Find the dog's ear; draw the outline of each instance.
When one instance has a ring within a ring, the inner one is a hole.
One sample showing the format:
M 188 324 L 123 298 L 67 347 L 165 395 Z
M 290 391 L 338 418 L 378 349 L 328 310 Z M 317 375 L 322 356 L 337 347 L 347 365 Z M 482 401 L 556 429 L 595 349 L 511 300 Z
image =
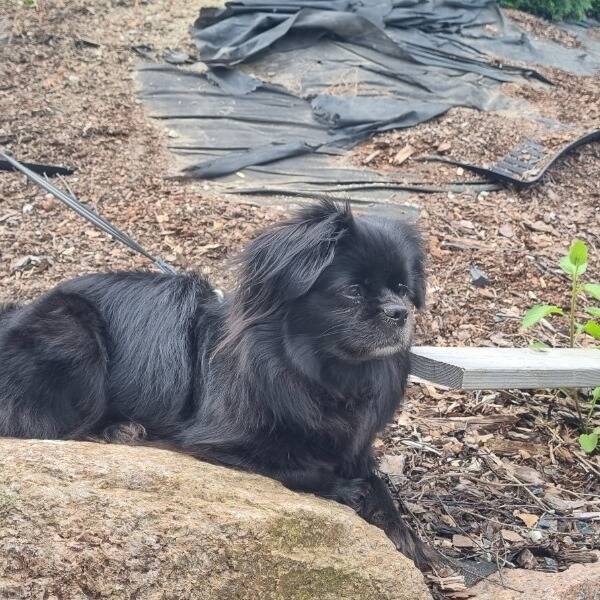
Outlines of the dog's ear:
M 290 220 L 265 231 L 249 245 L 240 260 L 240 273 L 238 293 L 238 300 L 242 302 L 242 309 L 248 316 L 268 312 L 307 293 L 327 266 L 333 261 L 336 243 L 350 229 L 352 222 L 352 215 L 349 205 L 339 205 L 331 201 L 324 201 L 319 204 L 302 209 Z
M 421 309 L 425 306 L 426 290 L 426 280 L 424 270 L 424 255 L 420 250 L 416 256 L 415 256 L 412 267 L 412 275 L 413 283 L 411 288 L 413 297 L 412 302 L 417 309 Z
M 423 241 L 421 236 L 417 229 L 411 227 L 408 231 L 408 237 L 412 249 L 411 253 L 410 268 L 410 279 L 411 299 L 414 305 L 417 309 L 421 309 L 425 306 L 426 290 L 425 263 L 425 256 L 423 246 Z

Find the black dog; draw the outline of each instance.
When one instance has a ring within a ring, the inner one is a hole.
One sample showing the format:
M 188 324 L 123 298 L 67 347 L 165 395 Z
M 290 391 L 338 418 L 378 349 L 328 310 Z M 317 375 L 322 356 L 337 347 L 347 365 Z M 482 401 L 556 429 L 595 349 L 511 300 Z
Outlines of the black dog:
M 95 274 L 66 282 L 28 306 L 6 306 L 0 314 L 0 436 L 85 439 L 121 424 L 136 423 L 146 429 L 148 441 L 164 442 L 199 458 L 260 473 L 276 479 L 291 489 L 311 492 L 354 507 L 365 519 L 384 529 L 399 550 L 425 566 L 432 558 L 431 551 L 405 526 L 384 482 L 375 475 L 371 444 L 399 406 L 407 378 L 415 309 L 424 303 L 423 255 L 417 233 L 407 224 L 383 219 L 353 217 L 349 208 L 327 202 L 301 211 L 295 218 L 265 232 L 249 245 L 239 262 L 239 286 L 232 296 L 221 303 L 207 282 L 193 275 L 169 276 L 146 273 Z

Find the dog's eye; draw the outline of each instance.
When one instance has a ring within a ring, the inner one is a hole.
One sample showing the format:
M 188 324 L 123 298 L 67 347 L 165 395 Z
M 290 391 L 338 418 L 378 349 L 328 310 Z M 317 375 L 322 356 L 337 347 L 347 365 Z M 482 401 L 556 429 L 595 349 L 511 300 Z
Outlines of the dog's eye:
M 356 284 L 354 285 L 346 286 L 343 290 L 343 295 L 348 298 L 355 299 L 362 297 L 362 290 L 360 285 Z
M 401 283 L 397 283 L 396 286 L 396 292 L 399 296 L 403 297 L 409 294 L 410 290 L 407 286 Z

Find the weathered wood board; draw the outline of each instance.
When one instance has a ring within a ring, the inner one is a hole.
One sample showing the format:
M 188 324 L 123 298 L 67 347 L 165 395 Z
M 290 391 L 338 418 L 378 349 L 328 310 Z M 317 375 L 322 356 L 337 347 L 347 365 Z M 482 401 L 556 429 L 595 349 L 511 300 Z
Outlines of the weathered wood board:
M 455 347 L 423 347 L 413 347 L 411 354 L 412 367 L 411 374 L 420 379 L 449 388 L 458 389 L 521 389 L 556 388 L 585 388 L 600 386 L 600 350 L 592 348 L 588 349 L 553 348 L 543 349 L 515 348 Z

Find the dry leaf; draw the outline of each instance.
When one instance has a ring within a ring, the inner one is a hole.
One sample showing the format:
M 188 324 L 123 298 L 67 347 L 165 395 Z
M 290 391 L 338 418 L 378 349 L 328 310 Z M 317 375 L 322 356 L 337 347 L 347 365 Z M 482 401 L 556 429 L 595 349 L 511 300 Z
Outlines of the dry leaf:
M 387 454 L 382 457 L 379 468 L 382 472 L 388 475 L 397 477 L 402 476 L 404 468 L 405 459 L 405 455 L 391 455 Z
M 363 160 L 363 164 L 367 165 L 368 164 L 373 160 L 380 154 L 381 154 L 381 150 L 375 150 L 375 151 L 371 153 Z
M 504 540 L 517 543 L 520 542 L 524 542 L 524 539 L 517 533 L 511 530 L 502 529 L 501 531 L 501 535 Z
M 405 145 L 395 156 L 392 162 L 396 165 L 400 165 L 406 161 L 416 150 L 410 145 Z
M 578 509 L 586 506 L 587 502 L 586 500 L 576 500 L 578 501 L 565 500 L 557 496 L 552 494 L 546 493 L 544 496 L 544 501 L 552 508 L 561 512 L 569 512 L 575 509 Z
M 530 467 L 523 465 L 516 465 L 514 472 L 517 478 L 526 483 L 529 483 L 535 485 L 544 485 L 545 481 L 544 480 L 538 471 Z
M 533 231 L 549 233 L 555 233 L 555 228 L 548 224 L 541 221 L 529 222 L 531 221 L 524 221 L 525 226 Z
M 546 483 L 538 471 L 530 467 L 523 465 L 517 465 L 508 461 L 503 461 L 503 464 L 507 471 L 513 475 L 522 482 L 534 485 L 543 485 Z
M 440 247 L 439 239 L 432 235 L 429 239 L 429 254 L 435 258 L 439 258 L 443 257 L 445 253 Z
M 509 347 L 513 346 L 513 342 L 505 337 L 502 333 L 495 333 L 490 336 L 490 341 L 493 342 L 495 346 L 504 347 Z
M 213 243 L 204 245 L 198 247 L 197 252 L 200 255 L 202 255 L 222 247 L 222 244 L 216 243 Z
M 429 384 L 426 382 L 422 382 L 421 385 L 426 389 L 423 391 L 426 391 L 427 395 L 435 400 L 441 400 L 445 397 L 443 393 L 438 392 L 434 386 Z
M 452 454 L 458 454 L 464 450 L 464 444 L 459 441 L 455 438 L 449 438 L 453 441 L 446 442 L 441 448 L 445 451 Z
M 526 548 L 521 551 L 516 559 L 518 565 L 525 569 L 535 569 L 537 566 L 537 561 L 534 555 L 529 549 Z
M 441 521 L 449 527 L 455 528 L 457 527 L 457 523 L 456 522 L 452 516 L 447 514 L 441 514 L 439 517 Z
M 540 518 L 536 515 L 528 513 L 523 513 L 515 512 L 514 515 L 522 521 L 523 521 L 525 525 L 529 528 L 534 528 Z
M 454 547 L 461 548 L 473 548 L 478 546 L 473 540 L 466 536 L 458 534 L 454 534 L 452 537 L 452 543 Z

